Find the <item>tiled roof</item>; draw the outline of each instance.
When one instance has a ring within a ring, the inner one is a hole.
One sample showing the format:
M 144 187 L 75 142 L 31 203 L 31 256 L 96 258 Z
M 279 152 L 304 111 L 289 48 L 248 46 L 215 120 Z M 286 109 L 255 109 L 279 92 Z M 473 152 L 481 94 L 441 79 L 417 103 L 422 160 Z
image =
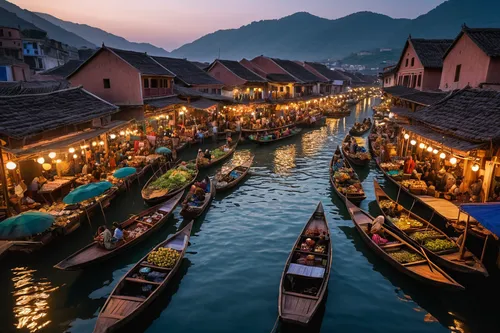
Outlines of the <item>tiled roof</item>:
M 291 83 L 299 82 L 297 80 L 288 74 L 275 73 L 271 73 L 266 75 L 266 79 L 272 82 Z
M 242 79 L 243 79 L 249 82 L 257 82 L 262 83 L 267 82 L 267 80 L 258 75 L 244 66 L 240 63 L 236 61 L 228 60 L 221 60 L 219 59 L 215 62 L 219 62 L 229 70 Z
M 33 94 L 39 94 L 53 92 L 58 90 L 67 89 L 70 85 L 68 81 L 64 80 L 49 80 L 45 81 L 31 81 L 23 82 L 25 81 L 13 82 L 0 82 L 0 96 L 11 96 Z
M 500 122 L 500 92 L 491 90 L 466 88 L 455 92 L 439 102 L 414 113 L 412 118 L 446 135 L 450 135 L 454 137 L 476 143 L 481 142 L 500 142 L 500 131 L 498 125 Z
M 107 48 L 109 49 L 132 66 L 138 70 L 141 74 L 148 75 L 156 75 L 169 76 L 174 77 L 175 75 L 173 73 L 161 66 L 148 55 L 145 53 L 123 50 L 112 48 Z
M 276 64 L 282 68 L 292 76 L 304 83 L 325 82 L 327 81 L 318 77 L 301 65 L 293 61 L 274 58 L 270 59 L 276 63 Z
M 41 75 L 45 75 L 58 76 L 64 78 L 65 78 L 76 70 L 84 61 L 80 60 L 69 60 L 68 62 L 63 65 L 50 69 L 39 74 Z
M 464 31 L 489 57 L 500 57 L 500 29 L 496 28 L 464 28 Z
M 208 73 L 201 69 L 193 63 L 185 59 L 164 57 L 153 57 L 159 64 L 167 69 L 174 74 L 175 74 L 176 78 L 188 86 L 199 85 L 222 85 L 222 83 L 211 76 Z
M 332 81 L 339 80 L 348 80 L 348 78 L 344 75 L 338 71 L 331 70 L 325 65 L 320 63 L 310 62 L 306 62 L 306 64 L 310 66 L 322 75 Z
M 442 68 L 443 64 L 443 58 L 446 52 L 453 42 L 453 40 L 445 39 L 424 39 L 410 38 L 410 41 L 417 54 L 418 58 L 422 64 L 426 68 Z
M 405 95 L 407 95 L 417 93 L 420 91 L 415 89 L 402 86 L 393 86 L 391 87 L 387 87 L 383 88 L 384 92 L 394 96 L 399 97 Z
M 440 101 L 450 94 L 447 92 L 423 92 L 419 91 L 419 92 L 412 93 L 400 96 L 401 99 L 416 103 L 421 105 L 428 106 L 436 103 Z
M 42 94 L 10 96 L 4 96 L 0 97 L 0 134 L 19 139 L 24 137 L 38 134 L 44 131 L 55 129 L 68 125 L 74 125 L 92 120 L 93 119 L 109 115 L 118 111 L 118 107 L 99 98 L 79 87 Z

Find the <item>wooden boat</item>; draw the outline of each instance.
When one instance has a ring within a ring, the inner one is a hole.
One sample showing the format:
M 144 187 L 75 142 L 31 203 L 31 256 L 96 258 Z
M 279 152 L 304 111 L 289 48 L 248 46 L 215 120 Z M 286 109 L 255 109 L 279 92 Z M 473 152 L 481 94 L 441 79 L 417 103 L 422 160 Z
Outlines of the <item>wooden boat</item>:
M 317 126 L 321 126 L 325 124 L 326 122 L 326 116 L 319 114 L 313 116 L 316 118 L 316 121 L 312 123 L 309 122 L 310 118 L 309 117 L 299 122 L 297 122 L 297 126 L 299 127 L 306 128 L 312 128 Z
M 254 154 L 252 156 L 241 164 L 233 167 L 225 171 L 221 170 L 215 175 L 213 182 L 216 188 L 217 192 L 221 192 L 230 189 L 234 187 L 238 184 L 245 178 L 249 171 L 254 159 Z M 221 182 L 220 180 L 224 177 L 228 175 L 234 171 L 239 172 L 240 176 L 231 181 L 227 182 Z
M 481 274 L 488 276 L 487 270 L 481 262 L 469 251 L 465 247 L 463 258 L 460 255 L 460 246 L 454 240 L 449 237 L 442 231 L 427 221 L 401 206 L 389 197 L 383 190 L 374 178 L 374 187 L 377 202 L 383 214 L 400 236 L 417 248 L 423 249 L 431 260 L 441 266 L 452 270 L 464 273 L 472 273 Z M 429 232 L 430 230 L 433 234 L 432 239 L 444 239 L 455 244 L 456 247 L 448 250 L 440 251 L 431 251 L 422 244 L 412 239 L 410 236 L 416 232 Z M 390 214 L 387 209 L 382 208 L 381 201 L 390 201 L 394 207 L 398 207 L 400 213 L 420 222 L 422 226 L 418 228 L 410 228 L 403 231 L 393 223 L 394 214 Z
M 350 201 L 355 202 L 359 202 L 367 198 L 364 192 L 362 193 L 349 193 L 345 194 L 339 189 L 339 185 L 334 176 L 334 159 L 336 155 L 340 158 L 343 158 L 345 168 L 350 168 L 356 177 L 359 181 L 359 178 L 347 159 L 344 158 L 339 147 L 338 146 L 330 162 L 330 181 L 335 191 L 339 196 L 340 198 L 345 200 L 346 196 Z M 361 186 L 361 181 L 360 184 Z
M 357 158 L 352 156 L 346 148 L 346 144 L 347 144 L 350 137 L 347 135 L 342 144 L 342 152 L 344 156 L 351 164 L 352 165 L 361 166 L 365 166 L 369 164 L 370 160 L 370 158 L 364 159 Z
M 195 175 L 191 181 L 180 188 L 166 192 L 157 191 L 157 193 L 150 194 L 146 189 L 150 184 L 161 176 L 169 170 L 158 170 L 146 183 L 141 191 L 142 199 L 149 205 L 154 205 L 158 204 L 175 196 L 179 193 L 183 193 L 185 189 L 189 187 L 195 182 L 199 173 L 198 169 Z M 191 160 L 186 163 L 191 163 L 195 164 L 196 162 L 195 160 Z M 174 166 L 177 167 L 178 165 Z
M 385 245 L 377 245 L 368 234 L 368 226 L 373 222 L 374 218 L 367 213 L 356 206 L 348 200 L 346 200 L 346 205 L 350 214 L 354 224 L 364 242 L 379 256 L 398 270 L 414 279 L 439 287 L 445 287 L 453 289 L 464 289 L 464 287 L 454 280 L 443 270 L 426 258 L 426 255 L 387 227 L 384 230 L 385 235 L 392 243 Z M 406 250 L 407 252 L 421 256 L 422 260 L 415 261 L 407 263 L 400 263 L 389 254 L 398 250 Z
M 279 316 L 282 321 L 304 325 L 308 324 L 316 312 L 325 295 L 329 279 L 332 259 L 332 254 L 331 237 L 327 240 L 323 240 L 322 246 L 324 246 L 323 253 L 304 251 L 301 244 L 310 238 L 316 242 L 320 242 L 320 236 L 323 232 L 330 235 L 328 224 L 324 212 L 322 204 L 320 202 L 316 209 L 302 231 L 297 239 L 287 260 L 280 283 L 278 308 L 279 312 Z M 296 261 L 303 262 L 302 256 L 310 256 L 314 256 L 314 261 L 310 261 L 311 265 L 305 265 Z
M 95 241 L 76 252 L 54 266 L 56 268 L 63 270 L 75 270 L 84 268 L 93 264 L 99 263 L 109 259 L 117 255 L 142 241 L 154 233 L 166 222 L 178 204 L 182 197 L 183 193 L 179 193 L 168 201 L 159 205 L 150 208 L 132 217 L 121 223 L 121 225 L 125 232 L 131 232 L 141 225 L 147 228 L 146 231 L 134 238 L 129 239 L 125 242 L 121 242 L 117 243 L 117 247 L 111 250 L 105 249 Z M 163 215 L 155 222 L 148 222 L 147 218 L 155 214 Z
M 339 118 L 347 116 L 349 116 L 351 112 L 350 110 L 345 110 L 347 111 L 330 111 L 324 112 L 324 115 L 328 118 Z
M 202 205 L 198 207 L 190 206 L 183 203 L 182 209 L 180 213 L 184 218 L 194 219 L 201 215 L 209 208 L 210 204 L 215 196 L 216 192 L 216 188 L 211 179 L 206 175 L 205 180 L 209 187 L 210 192 L 205 194 L 205 199 Z
M 296 125 L 296 123 L 292 123 L 287 125 L 279 127 L 262 129 L 248 129 L 242 128 L 240 132 L 248 134 L 255 133 L 274 132 L 277 130 L 279 130 L 290 127 L 295 127 Z
M 298 134 L 303 130 L 299 128 L 291 128 L 291 133 L 290 135 L 282 136 L 276 139 L 266 140 L 259 139 L 255 139 L 250 137 L 248 139 L 252 142 L 254 142 L 262 145 L 266 144 L 270 144 L 276 142 L 286 139 L 290 138 Z
M 353 126 L 349 131 L 349 134 L 352 136 L 361 136 L 370 130 L 372 126 L 372 125 L 371 121 L 369 124 L 363 124 L 362 128 L 358 130 Z
M 203 169 L 207 169 L 214 165 L 215 165 L 225 160 L 231 156 L 235 151 L 237 147 L 240 137 L 238 137 L 227 152 L 222 156 L 216 159 L 212 159 L 209 163 L 202 163 L 197 159 L 196 163 L 199 170 Z M 217 149 L 223 150 L 226 145 L 221 146 Z
M 143 258 L 130 270 L 123 276 L 111 293 L 100 312 L 93 333 L 105 333 L 113 332 L 127 324 L 145 310 L 160 294 L 165 288 L 180 267 L 188 245 L 193 222 L 190 222 L 187 226 L 158 245 L 150 252 L 155 251 L 161 247 L 174 249 L 179 253 L 179 257 L 172 268 L 160 267 L 147 262 L 148 254 Z M 142 268 L 147 267 L 157 274 L 167 274 L 159 278 L 159 282 L 147 280 L 141 276 L 137 276 Z M 147 288 L 145 292 L 143 287 Z M 136 296 L 140 293 L 140 297 Z

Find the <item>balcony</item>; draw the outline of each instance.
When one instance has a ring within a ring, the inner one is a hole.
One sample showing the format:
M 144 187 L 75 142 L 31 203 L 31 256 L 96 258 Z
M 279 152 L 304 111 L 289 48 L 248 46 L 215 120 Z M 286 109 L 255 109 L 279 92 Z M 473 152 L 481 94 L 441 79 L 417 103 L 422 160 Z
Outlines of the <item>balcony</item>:
M 173 94 L 173 89 L 171 88 L 144 88 L 143 91 L 143 98 L 150 98 L 155 97 L 168 96 Z

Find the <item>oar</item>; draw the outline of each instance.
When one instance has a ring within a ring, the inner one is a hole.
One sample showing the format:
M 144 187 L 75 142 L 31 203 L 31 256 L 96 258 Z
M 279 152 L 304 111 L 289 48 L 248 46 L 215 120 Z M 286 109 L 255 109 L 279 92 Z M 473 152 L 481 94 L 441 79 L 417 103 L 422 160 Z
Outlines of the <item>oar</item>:
M 430 261 L 428 257 L 425 252 L 425 251 L 422 247 L 421 245 L 420 248 L 422 252 L 428 263 L 429 269 L 430 267 L 431 272 L 433 272 L 432 266 Z

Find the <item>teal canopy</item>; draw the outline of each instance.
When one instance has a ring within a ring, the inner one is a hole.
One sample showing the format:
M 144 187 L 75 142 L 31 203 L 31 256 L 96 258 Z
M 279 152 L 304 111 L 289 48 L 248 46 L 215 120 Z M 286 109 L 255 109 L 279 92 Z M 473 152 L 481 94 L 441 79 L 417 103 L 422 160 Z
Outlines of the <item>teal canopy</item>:
M 13 239 L 31 236 L 42 232 L 46 230 L 54 223 L 55 219 L 52 215 L 45 213 L 34 211 L 29 211 L 7 219 L 1 222 L 0 223 L 0 238 L 5 239 Z
M 124 167 L 115 171 L 113 175 L 115 178 L 119 178 L 120 179 L 125 178 L 134 174 L 137 172 L 136 168 L 130 167 Z
M 158 154 L 171 154 L 172 152 L 169 148 L 165 147 L 160 147 L 155 150 L 155 152 Z
M 67 204 L 74 204 L 79 203 L 85 200 L 87 200 L 102 194 L 113 186 L 109 181 L 102 181 L 100 182 L 87 184 L 79 187 L 74 190 L 64 197 L 63 202 Z

